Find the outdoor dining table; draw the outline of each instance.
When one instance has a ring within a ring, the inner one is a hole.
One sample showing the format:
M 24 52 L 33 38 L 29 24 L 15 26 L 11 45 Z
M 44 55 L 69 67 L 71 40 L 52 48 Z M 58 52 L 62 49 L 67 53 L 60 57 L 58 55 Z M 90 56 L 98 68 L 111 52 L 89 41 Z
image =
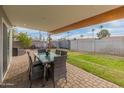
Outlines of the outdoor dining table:
M 54 53 L 55 52 L 50 52 L 48 56 L 47 57 L 46 53 L 35 53 L 35 55 L 38 59 L 40 61 L 40 63 L 41 61 L 44 66 L 43 78 L 44 82 L 43 81 L 43 86 L 45 86 L 46 78 L 46 72 L 48 65 L 49 64 L 53 62 L 54 62 L 54 57 L 60 56 L 62 56 Z

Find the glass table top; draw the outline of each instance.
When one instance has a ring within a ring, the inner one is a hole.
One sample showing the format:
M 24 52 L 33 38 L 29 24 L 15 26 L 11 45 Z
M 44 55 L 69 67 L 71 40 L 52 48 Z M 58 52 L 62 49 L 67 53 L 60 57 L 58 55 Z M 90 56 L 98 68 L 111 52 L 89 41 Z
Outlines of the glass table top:
M 35 53 L 35 54 L 39 59 L 42 63 L 46 63 L 53 62 L 54 61 L 54 57 L 60 56 L 60 55 L 53 53 L 55 52 L 49 52 L 51 53 L 47 56 L 46 57 L 46 53 Z

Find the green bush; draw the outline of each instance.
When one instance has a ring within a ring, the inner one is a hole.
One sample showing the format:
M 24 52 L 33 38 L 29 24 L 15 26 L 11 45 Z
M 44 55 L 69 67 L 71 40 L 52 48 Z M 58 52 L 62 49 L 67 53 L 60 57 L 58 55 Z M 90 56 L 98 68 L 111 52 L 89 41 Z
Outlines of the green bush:
M 19 40 L 21 43 L 21 47 L 24 48 L 29 48 L 32 44 L 32 39 L 28 37 L 29 36 L 25 33 L 18 33 L 20 34 L 16 37 L 18 41 Z

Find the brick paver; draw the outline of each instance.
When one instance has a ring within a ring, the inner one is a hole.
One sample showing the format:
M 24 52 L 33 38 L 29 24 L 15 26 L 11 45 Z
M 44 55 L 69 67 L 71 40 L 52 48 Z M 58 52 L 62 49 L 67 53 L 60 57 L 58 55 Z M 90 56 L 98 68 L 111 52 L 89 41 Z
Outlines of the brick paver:
M 96 76 L 85 71 L 72 65 L 67 63 L 67 84 L 64 79 L 63 79 L 58 82 L 57 83 L 57 87 L 64 88 L 118 88 L 119 86 Z M 10 63 L 10 67 L 7 73 L 4 81 L 2 85 L 0 86 L 3 87 L 19 87 L 23 88 L 24 87 L 28 87 L 29 85 L 27 70 L 28 68 L 28 57 L 25 53 L 25 55 L 16 57 L 13 57 L 13 61 Z M 34 82 L 33 83 L 33 87 L 39 88 L 42 87 L 42 80 L 38 80 Z M 46 81 L 46 87 L 53 87 L 52 82 L 50 79 L 47 83 Z

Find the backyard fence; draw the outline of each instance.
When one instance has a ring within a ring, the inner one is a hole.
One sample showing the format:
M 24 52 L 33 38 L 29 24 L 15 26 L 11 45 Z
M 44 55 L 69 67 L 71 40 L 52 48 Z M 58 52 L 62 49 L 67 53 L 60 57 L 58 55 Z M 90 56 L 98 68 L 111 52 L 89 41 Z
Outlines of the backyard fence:
M 52 42 L 53 46 L 57 48 L 70 49 L 70 41 L 68 40 L 65 40 L 61 41 L 54 41 Z
M 65 49 L 67 46 L 71 49 L 70 50 L 76 51 L 89 52 L 93 52 L 107 54 L 122 56 L 124 56 L 124 37 L 122 36 L 118 37 L 112 37 L 100 39 L 101 40 L 95 39 L 95 40 L 91 38 L 86 39 L 82 39 L 72 40 L 67 44 L 62 42 L 66 42 L 65 41 L 61 42 L 61 43 L 56 41 L 56 44 L 54 44 L 58 46 L 57 47 L 61 48 L 60 45 L 64 44 L 63 47 L 63 49 L 65 45 L 66 46 Z
M 91 52 L 101 53 L 108 54 L 117 55 L 124 56 L 124 37 L 111 37 L 109 38 L 104 38 L 99 40 L 97 39 L 93 40 L 95 39 L 86 39 L 72 40 L 70 46 L 71 48 L 69 49 L 78 51 Z

